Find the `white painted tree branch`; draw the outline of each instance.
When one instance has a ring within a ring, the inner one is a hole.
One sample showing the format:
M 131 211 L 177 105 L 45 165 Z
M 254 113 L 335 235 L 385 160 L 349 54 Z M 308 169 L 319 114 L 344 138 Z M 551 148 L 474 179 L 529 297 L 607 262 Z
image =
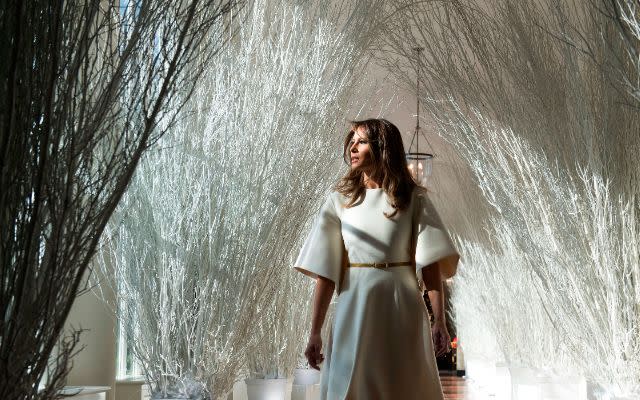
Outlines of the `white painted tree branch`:
M 456 228 L 464 262 L 453 296 L 462 341 L 497 347 L 507 361 L 560 372 L 569 368 L 617 395 L 638 396 L 640 382 L 638 291 L 638 194 L 640 183 L 636 157 L 640 148 L 640 120 L 632 90 L 620 78 L 637 76 L 637 62 L 627 62 L 629 47 L 622 42 L 616 21 L 589 2 L 517 1 L 481 1 L 466 0 L 441 3 L 408 1 L 400 3 L 388 26 L 386 38 L 393 51 L 385 54 L 388 67 L 412 86 L 411 72 L 416 62 L 412 46 L 424 46 L 420 84 L 428 94 L 423 102 L 440 134 L 455 146 L 485 200 L 494 210 L 488 218 L 468 217 L 469 224 Z M 472 337 L 477 326 L 483 334 Z M 477 212 L 474 208 L 457 213 Z
M 350 99 L 350 91 L 366 61 L 365 53 L 375 38 L 378 2 L 305 2 L 295 5 L 283 0 L 258 0 L 253 3 L 229 47 L 212 60 L 188 107 L 189 114 L 171 125 L 168 135 L 159 142 L 160 150 L 147 154 L 112 223 L 103 266 L 111 261 L 116 269 L 121 318 L 133 339 L 134 349 L 157 393 L 184 391 L 187 384 L 192 385 L 191 396 L 224 397 L 238 378 L 249 373 L 261 376 L 288 376 L 297 363 L 306 339 L 312 293 L 311 282 L 290 268 L 311 219 L 340 170 L 343 110 Z
M 171 121 L 188 98 L 203 67 L 192 59 L 196 53 L 209 59 L 225 44 L 221 34 L 229 27 L 228 14 L 243 2 L 232 0 L 130 0 L 124 8 L 119 0 L 85 0 L 69 2 L 26 2 L 10 0 L 0 4 L 0 24 L 3 28 L 0 72 L 0 188 L 0 264 L 0 399 L 56 399 L 69 371 L 80 331 L 64 332 L 64 324 L 76 296 L 86 289 L 86 278 L 104 228 L 126 189 L 143 154 L 164 132 L 158 125 L 160 119 Z

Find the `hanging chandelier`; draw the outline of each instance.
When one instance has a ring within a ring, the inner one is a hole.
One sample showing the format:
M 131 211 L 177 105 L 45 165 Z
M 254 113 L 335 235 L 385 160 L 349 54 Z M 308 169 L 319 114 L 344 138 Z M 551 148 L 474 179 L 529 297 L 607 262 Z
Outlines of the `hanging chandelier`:
M 416 54 L 416 80 L 417 84 L 416 101 L 416 125 L 414 130 L 409 148 L 409 152 L 406 153 L 406 158 L 409 170 L 416 183 L 422 186 L 426 186 L 428 179 L 432 172 L 432 163 L 434 156 L 432 153 L 420 152 L 419 144 L 420 136 L 429 144 L 421 129 L 419 120 L 420 108 L 420 86 L 419 71 L 420 57 L 423 47 L 415 47 L 414 50 Z M 415 142 L 415 151 L 412 150 Z

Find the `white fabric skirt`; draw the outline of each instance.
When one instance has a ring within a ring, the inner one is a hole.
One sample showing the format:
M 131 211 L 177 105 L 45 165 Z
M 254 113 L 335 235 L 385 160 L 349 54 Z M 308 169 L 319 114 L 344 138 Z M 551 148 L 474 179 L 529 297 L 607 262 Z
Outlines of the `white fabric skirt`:
M 345 273 L 342 289 L 338 296 L 331 333 L 324 350 L 325 360 L 321 366 L 321 399 L 326 400 L 354 399 L 358 400 L 395 399 L 412 400 L 442 400 L 443 396 L 433 350 L 427 310 L 417 285 L 416 276 L 412 267 L 393 267 L 388 269 L 362 268 L 348 268 Z

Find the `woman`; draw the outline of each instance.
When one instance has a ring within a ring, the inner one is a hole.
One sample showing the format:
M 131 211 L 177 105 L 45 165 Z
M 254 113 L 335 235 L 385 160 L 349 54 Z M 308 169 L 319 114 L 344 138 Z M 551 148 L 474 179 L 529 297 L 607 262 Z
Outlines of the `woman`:
M 408 171 L 400 131 L 384 118 L 353 122 L 344 144 L 344 155 L 351 167 L 322 206 L 318 219 L 295 264 L 296 269 L 316 279 L 311 331 L 305 355 L 311 367 L 317 369 L 322 362 L 321 399 L 335 400 L 350 399 L 406 399 L 434 400 L 443 398 L 434 354 L 448 351 L 449 341 L 443 309 L 442 280 L 454 275 L 459 257 L 454 248 L 423 188 L 416 185 Z M 323 357 L 320 333 L 331 298 L 336 287 L 338 296 L 328 349 Z M 426 285 L 436 320 L 432 329 L 433 343 L 425 333 L 428 317 L 416 274 Z

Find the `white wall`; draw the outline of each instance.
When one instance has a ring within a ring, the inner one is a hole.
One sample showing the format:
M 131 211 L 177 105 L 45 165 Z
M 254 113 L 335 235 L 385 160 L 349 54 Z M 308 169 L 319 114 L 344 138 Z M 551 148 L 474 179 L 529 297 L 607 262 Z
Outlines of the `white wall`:
M 66 329 L 75 328 L 87 329 L 80 336 L 80 342 L 78 346 L 84 346 L 83 350 L 73 358 L 73 365 L 67 380 L 67 385 L 80 386 L 108 386 L 112 388 L 107 394 L 107 400 L 114 400 L 116 368 L 116 329 L 115 316 L 104 302 L 94 292 L 90 291 L 76 298 L 66 323 Z M 105 295 L 112 304 L 116 301 L 112 291 L 105 291 Z

